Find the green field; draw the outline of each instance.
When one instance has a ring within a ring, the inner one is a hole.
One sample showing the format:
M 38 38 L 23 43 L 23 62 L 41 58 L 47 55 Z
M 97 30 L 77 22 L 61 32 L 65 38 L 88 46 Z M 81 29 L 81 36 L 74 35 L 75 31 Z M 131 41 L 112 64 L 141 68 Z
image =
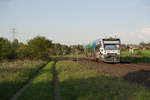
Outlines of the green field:
M 24 60 L 26 61 L 22 61 L 6 62 L 0 63 L 0 100 L 6 100 L 10 99 L 11 96 L 14 95 L 17 90 L 21 88 L 32 75 L 42 66 L 47 62 L 41 61 L 36 61 Z
M 123 80 L 121 80 L 117 78 L 113 78 L 103 73 L 99 72 L 95 69 L 93 69 L 87 65 L 82 64 L 78 62 L 69 61 L 65 60 L 61 61 L 58 60 L 56 63 L 56 68 L 58 79 L 59 91 L 56 91 L 61 95 L 61 99 L 64 100 L 118 100 L 150 100 L 150 89 L 131 84 Z M 42 65 L 46 64 L 46 62 L 42 61 L 31 61 L 27 60 L 25 61 L 20 61 L 1 63 L 0 72 L 1 70 L 0 77 L 0 100 L 8 100 L 10 99 L 12 95 L 14 95 L 16 91 L 22 87 L 29 79 Z M 21 94 L 17 99 L 18 100 L 53 100 L 55 95 L 56 95 L 54 91 L 55 90 L 54 85 L 56 85 L 56 83 L 54 83 L 54 73 L 55 61 L 51 61 L 35 76 L 33 80 L 29 85 Z
M 130 84 L 124 81 L 114 78 L 112 78 L 108 76 L 96 71 L 97 70 L 92 69 L 87 66 L 70 61 L 59 61 L 56 65 L 56 67 L 58 74 L 60 89 L 60 93 L 63 100 L 149 100 L 150 98 L 150 90 L 145 88 L 140 88 Z
M 150 50 L 135 50 L 133 54 L 131 55 L 130 56 L 129 51 L 125 50 L 127 51 L 121 51 L 121 61 L 123 62 L 127 62 L 140 63 L 150 63 Z
M 123 57 L 128 56 L 137 56 L 146 57 L 150 57 L 150 50 L 135 50 L 133 54 L 131 55 L 130 55 L 128 50 L 124 50 L 126 51 L 121 51 Z M 141 54 L 138 53 L 141 52 Z
M 52 100 L 53 98 L 53 83 L 52 85 L 53 77 L 53 72 L 54 62 L 51 62 L 47 64 L 40 72 L 32 82 L 19 97 L 18 100 Z

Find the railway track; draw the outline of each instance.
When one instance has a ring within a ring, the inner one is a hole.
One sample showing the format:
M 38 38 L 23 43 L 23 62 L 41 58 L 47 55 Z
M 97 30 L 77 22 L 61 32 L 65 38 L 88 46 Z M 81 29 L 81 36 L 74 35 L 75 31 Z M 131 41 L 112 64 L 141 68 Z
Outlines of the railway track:
M 121 63 L 113 64 L 105 63 L 102 61 L 96 62 L 94 59 L 90 58 L 78 58 L 78 59 L 73 57 L 67 58 L 69 57 L 62 57 L 58 59 L 63 60 L 67 60 L 80 61 L 86 61 L 90 62 L 88 63 L 93 62 L 105 65 L 117 66 L 121 68 L 130 69 L 136 71 L 148 71 L 146 72 L 150 71 L 150 64 L 145 65 L 143 64 L 137 64 L 131 63 L 129 64 L 125 63 Z
M 150 65 L 137 64 L 131 63 L 132 64 L 121 63 L 111 64 L 113 63 L 109 64 L 113 66 L 114 65 L 115 66 L 116 65 L 120 67 L 120 68 L 124 68 L 129 69 L 136 71 L 143 71 L 150 72 Z M 91 59 L 84 59 L 90 61 L 101 64 L 106 64 L 106 65 L 110 63 L 106 63 L 102 61 L 96 62 L 95 60 Z
M 146 71 L 146 72 L 150 71 L 150 65 L 148 66 L 135 64 L 117 64 L 121 67 L 131 69 L 137 71 Z

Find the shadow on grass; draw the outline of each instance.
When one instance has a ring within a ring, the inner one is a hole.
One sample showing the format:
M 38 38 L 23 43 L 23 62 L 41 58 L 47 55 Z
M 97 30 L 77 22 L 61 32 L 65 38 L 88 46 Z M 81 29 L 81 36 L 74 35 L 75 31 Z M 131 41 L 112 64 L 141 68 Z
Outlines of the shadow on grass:
M 52 85 L 53 85 L 51 80 L 51 82 L 47 81 L 48 82 L 44 81 L 46 82 L 40 82 L 35 84 L 29 85 L 31 86 L 27 89 L 28 90 L 22 93 L 24 94 L 20 96 L 22 97 L 20 97 L 16 100 L 52 100 L 53 95 L 52 91 L 53 89 Z M 10 100 L 10 96 L 16 92 L 17 91 L 13 89 L 15 88 L 17 88 L 20 89 L 17 87 L 22 85 L 20 85 L 21 83 L 22 82 L 9 83 L 11 82 L 6 82 L 0 86 L 1 89 L 3 89 L 3 91 L 0 91 L 0 100 Z M 3 88 L 4 85 L 8 86 Z
M 53 98 L 53 94 L 54 96 L 53 91 L 54 89 L 53 84 L 54 86 L 53 81 L 53 67 L 49 68 L 51 69 L 42 69 L 38 75 L 30 82 L 28 87 L 24 89 L 24 90 L 21 94 L 17 100 L 52 100 Z
M 125 76 L 122 78 L 130 82 L 139 84 L 150 88 L 150 71 L 146 71 L 142 70 L 141 71 L 135 72 L 130 72 Z
M 93 100 L 94 97 L 94 100 L 136 100 L 136 96 L 138 99 L 139 97 L 144 98 L 148 100 L 150 99 L 150 94 L 148 94 L 149 91 L 146 92 L 141 90 L 140 88 L 135 88 L 135 87 L 124 82 L 114 78 L 110 78 L 106 76 L 98 76 L 94 77 L 77 79 L 71 79 L 71 78 L 61 82 L 59 84 L 62 100 Z M 24 94 L 20 96 L 18 100 L 52 100 L 53 95 L 54 97 L 53 90 L 53 81 L 42 81 L 31 84 L 23 93 Z M 8 86 L 10 86 L 14 84 L 6 83 L 4 84 Z M 4 100 L 9 100 L 7 99 L 1 99 Z M 142 95 L 141 93 L 142 91 L 143 93 Z M 20 83 L 15 83 L 18 84 Z M 145 95 L 143 95 L 144 94 L 145 92 Z M 141 98 L 140 100 L 142 100 Z
M 23 82 L 2 82 L 4 83 L 0 83 L 0 100 L 9 100 L 12 95 L 19 89 L 23 86 L 21 85 L 25 83 Z
M 124 57 L 121 57 L 121 63 L 149 63 L 150 65 L 150 57 L 143 57 L 145 56 L 141 57 L 133 57 L 128 56 Z
M 17 100 L 53 100 L 53 94 L 54 96 L 53 91 L 53 81 L 41 81 L 43 82 L 39 82 L 31 84 L 30 85 L 26 90 L 25 88 L 25 90 L 19 97 Z
M 85 79 L 84 78 L 78 79 L 69 79 L 59 83 L 60 86 L 61 96 L 63 99 L 64 100 L 137 100 L 136 98 L 141 98 L 150 99 L 150 94 L 144 95 L 139 94 L 145 91 L 143 91 L 138 88 L 136 88 L 132 85 L 129 85 L 128 83 L 118 80 L 119 79 L 110 78 L 103 76 L 98 76 L 96 77 L 92 77 Z M 150 93 L 149 89 L 147 92 L 146 90 L 145 93 Z M 138 100 L 143 100 L 144 99 L 140 99 Z
M 94 100 L 136 100 L 136 97 L 139 98 L 144 98 L 148 100 L 150 99 L 150 94 L 148 94 L 148 92 L 150 93 L 150 91 L 147 91 L 147 94 L 144 90 L 143 92 L 140 88 L 135 88 L 134 86 L 130 85 L 127 83 L 119 80 L 115 78 L 110 78 L 106 76 L 98 76 L 94 77 L 77 79 L 73 79 L 71 78 L 61 82 L 59 84 L 62 100 L 93 100 L 94 97 Z M 52 91 L 53 91 L 53 81 L 42 81 L 31 84 L 25 91 L 24 91 L 22 96 L 18 99 L 21 100 L 53 100 L 51 99 L 54 95 Z M 9 86 L 14 85 L 11 83 L 5 83 L 5 85 Z M 132 74 L 127 77 L 129 77 L 134 76 L 133 72 Z M 144 79 L 148 80 L 148 77 L 146 77 Z M 14 84 L 20 84 L 18 82 Z M 3 100 L 9 100 L 7 99 L 2 99 Z M 142 92 L 144 93 L 141 94 L 141 91 Z M 46 70 L 44 73 L 47 72 Z M 144 94 L 145 92 L 145 95 L 142 94 Z M 139 99 L 141 100 L 143 99 Z M 139 75 L 140 77 L 140 74 Z M 0 98 L 1 100 L 1 97 Z
M 35 71 L 34 70 L 37 70 L 34 68 L 24 68 L 23 73 L 25 73 L 29 75 L 25 75 L 21 77 L 17 77 L 17 79 L 13 77 L 13 75 L 15 75 L 15 72 L 16 74 L 19 70 L 18 68 L 12 68 L 14 67 L 10 68 L 6 70 L 1 70 L 1 76 L 0 76 L 2 80 L 0 83 L 0 100 L 9 100 L 11 96 L 15 94 L 15 92 L 19 90 L 21 88 L 22 88 L 23 85 L 26 84 L 28 79 L 32 76 Z M 7 75 L 2 75 L 3 72 L 4 74 L 7 73 Z M 12 78 L 9 79 L 9 77 L 12 77 Z M 31 73 L 32 71 L 34 72 L 32 73 Z M 23 69 L 19 69 L 21 70 Z M 12 76 L 10 76 L 11 74 Z M 7 78 L 8 76 L 8 80 Z
M 47 63 L 42 63 L 44 64 L 37 65 L 36 67 L 32 68 L 25 68 L 25 66 L 22 70 L 22 68 L 18 69 L 19 68 L 13 68 L 13 67 L 6 70 L 2 70 L 0 74 L 0 100 L 8 100 L 18 91 L 26 84 L 30 81 L 29 80 L 33 78 Z M 22 75 L 23 74 L 18 74 L 22 76 L 17 76 L 16 78 L 16 75 L 19 75 L 14 73 L 19 73 L 17 72 L 22 73 L 24 74 Z M 4 74 L 4 75 L 2 74 L 3 72 Z M 37 67 L 39 68 L 36 68 Z

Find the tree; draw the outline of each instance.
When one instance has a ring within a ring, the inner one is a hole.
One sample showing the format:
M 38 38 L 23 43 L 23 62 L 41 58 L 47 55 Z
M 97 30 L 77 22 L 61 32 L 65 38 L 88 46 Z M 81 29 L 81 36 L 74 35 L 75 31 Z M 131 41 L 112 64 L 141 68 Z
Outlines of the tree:
M 49 40 L 44 37 L 36 36 L 38 37 L 36 37 L 29 41 L 27 45 L 27 49 L 28 49 L 30 54 L 30 58 L 37 58 L 38 59 L 47 57 L 48 55 L 49 48 L 53 47 L 52 46 L 52 41 Z
M 7 39 L 3 38 L 0 38 L 0 59 L 18 59 L 16 58 L 23 59 L 28 58 L 32 59 L 37 58 L 35 59 L 47 58 L 48 56 L 55 55 L 64 55 L 69 54 L 71 53 L 73 49 L 70 47 L 72 46 L 62 45 L 58 43 L 53 44 L 52 41 L 51 41 L 45 38 L 45 37 L 38 36 L 28 41 L 27 44 L 21 43 L 17 41 L 19 40 L 15 39 L 15 40 L 11 42 Z M 73 46 L 77 49 L 75 50 L 82 51 L 82 46 L 76 45 L 75 46 Z
M 30 52 L 27 45 L 26 45 L 22 43 L 20 43 L 18 48 L 16 52 L 17 52 L 17 57 L 21 59 L 29 58 L 30 56 Z
M 12 48 L 11 43 L 12 42 L 8 41 L 9 40 L 1 37 L 0 40 L 0 59 L 11 59 L 15 58 L 13 49 Z
M 147 43 L 144 42 L 141 42 L 140 45 L 143 46 Z
M 57 54 L 55 55 L 62 55 L 63 53 L 62 49 L 62 45 L 58 43 L 54 44 L 54 50 L 56 51 L 53 51 Z
M 71 47 L 74 54 L 78 52 L 78 55 L 80 52 L 80 54 L 84 52 L 84 46 L 82 45 L 72 45 Z

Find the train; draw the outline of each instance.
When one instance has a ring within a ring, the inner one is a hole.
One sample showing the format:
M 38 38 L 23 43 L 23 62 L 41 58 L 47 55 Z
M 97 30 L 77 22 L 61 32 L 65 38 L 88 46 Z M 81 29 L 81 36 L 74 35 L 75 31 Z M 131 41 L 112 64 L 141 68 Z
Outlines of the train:
M 96 61 L 102 60 L 103 62 L 112 63 L 119 63 L 120 61 L 121 50 L 120 49 L 121 42 L 119 38 L 113 38 L 109 37 L 111 38 L 106 38 L 98 39 L 87 45 L 85 45 L 85 55 L 88 56 L 89 51 L 90 51 L 92 58 L 93 56 Z

